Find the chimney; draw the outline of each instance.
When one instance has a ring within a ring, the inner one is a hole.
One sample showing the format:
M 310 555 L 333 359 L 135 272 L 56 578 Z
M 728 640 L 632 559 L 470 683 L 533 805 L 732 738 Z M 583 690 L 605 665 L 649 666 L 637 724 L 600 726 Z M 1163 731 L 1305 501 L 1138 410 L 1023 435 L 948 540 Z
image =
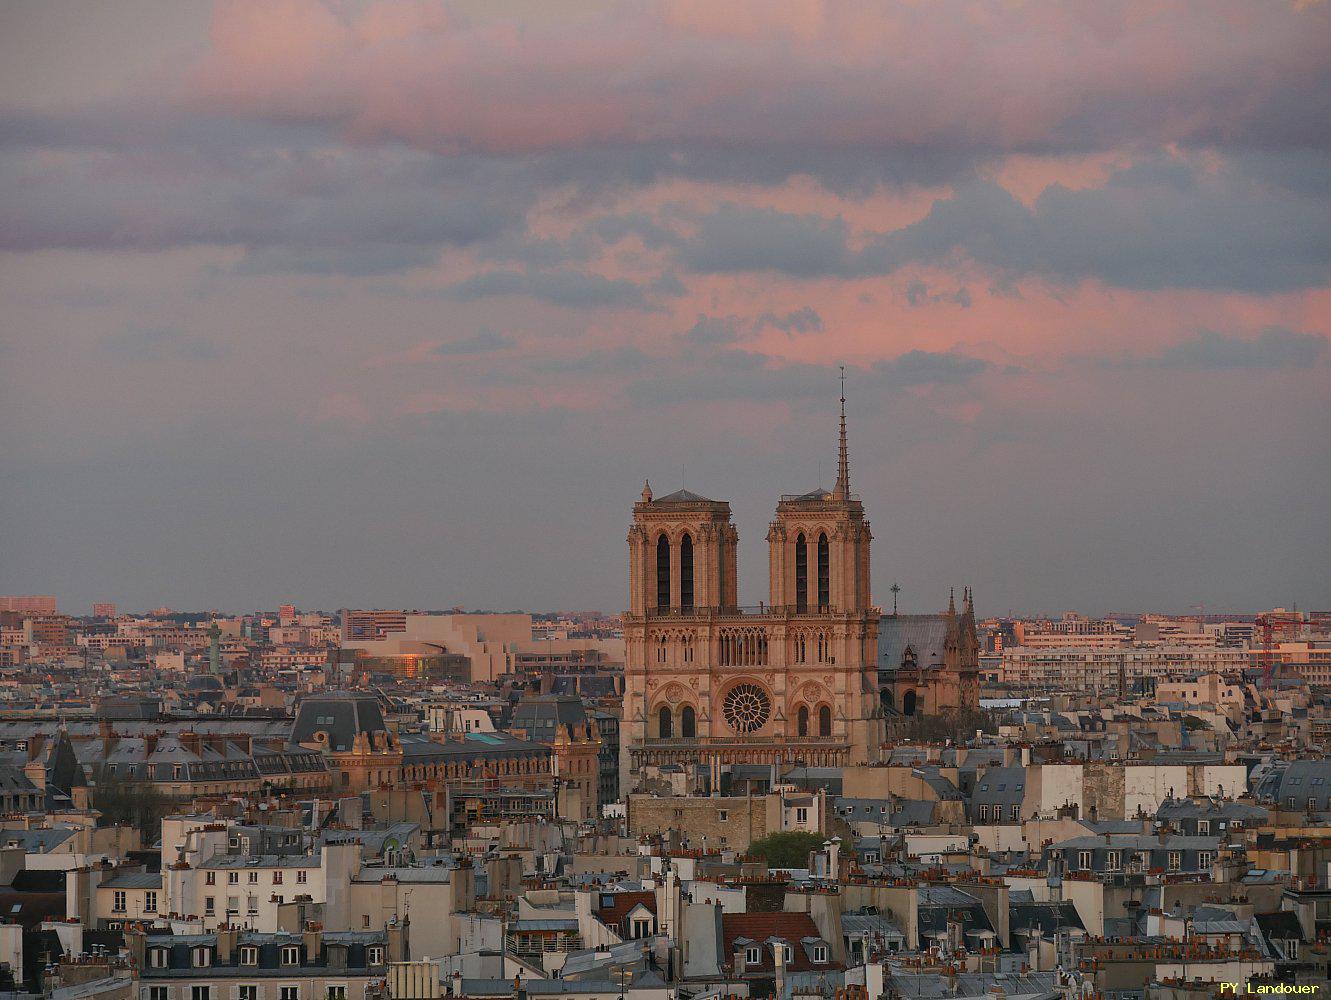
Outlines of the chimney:
M 141 924 L 127 925 L 123 933 L 124 941 L 132 964 L 135 969 L 140 970 L 144 968 L 146 961 L 146 934 Z
M 743 946 L 736 944 L 732 959 L 732 965 L 733 975 L 737 978 L 743 978 L 745 971 L 745 950 Z
M 216 945 L 217 961 L 219 965 L 230 965 L 236 958 L 236 954 L 239 932 L 235 926 L 228 924 L 219 927 L 216 933 Z
M 786 960 L 785 955 L 786 945 L 782 942 L 774 946 L 775 978 L 775 994 L 776 1000 L 784 1000 L 786 993 Z
M 409 918 L 405 918 L 401 921 L 394 920 L 386 926 L 387 943 L 386 956 L 388 962 L 401 962 L 409 960 Z
M 160 734 L 155 733 L 145 735 L 144 739 L 145 757 L 150 756 L 154 753 L 158 745 Z
M 46 787 L 46 779 L 47 777 L 45 765 L 39 760 L 34 759 L 28 761 L 24 767 L 24 774 L 37 789 L 39 791 L 44 791 Z
M 308 920 L 304 925 L 302 933 L 302 941 L 307 962 L 313 963 L 321 961 L 322 943 L 322 924 Z

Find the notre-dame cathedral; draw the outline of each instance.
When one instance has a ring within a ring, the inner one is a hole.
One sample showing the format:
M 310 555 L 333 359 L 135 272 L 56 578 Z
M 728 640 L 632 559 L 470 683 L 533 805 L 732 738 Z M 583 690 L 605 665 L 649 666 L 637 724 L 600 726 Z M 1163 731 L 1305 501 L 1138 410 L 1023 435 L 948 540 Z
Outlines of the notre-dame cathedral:
M 659 498 L 645 485 L 630 528 L 630 609 L 625 616 L 626 670 L 621 773 L 625 791 L 635 788 L 643 766 L 751 763 L 838 766 L 873 762 L 884 737 L 884 717 L 975 704 L 977 647 L 969 600 L 963 615 L 904 616 L 912 620 L 937 619 L 949 646 L 945 664 L 906 644 L 900 663 L 879 664 L 879 622 L 894 631 L 898 620 L 874 607 L 870 591 L 870 528 L 860 499 L 851 492 L 843 396 L 837 481 L 833 489 L 781 497 L 768 532 L 770 602 L 756 607 L 738 606 L 736 536 L 728 502 L 711 500 L 683 489 Z M 921 660 L 932 669 L 911 669 Z

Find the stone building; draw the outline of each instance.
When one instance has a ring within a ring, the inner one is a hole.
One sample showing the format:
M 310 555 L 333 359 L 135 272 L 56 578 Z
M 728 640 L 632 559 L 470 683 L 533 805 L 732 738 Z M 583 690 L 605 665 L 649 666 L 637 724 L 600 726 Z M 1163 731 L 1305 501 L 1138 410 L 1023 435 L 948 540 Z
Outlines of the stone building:
M 738 606 L 736 536 L 729 505 L 682 489 L 658 499 L 645 485 L 628 534 L 630 553 L 630 608 L 624 619 L 626 655 L 621 784 L 628 791 L 645 765 L 796 762 L 828 766 L 869 762 L 882 739 L 877 680 L 877 633 L 880 615 L 870 596 L 870 528 L 860 498 L 851 492 L 843 397 L 837 481 L 834 488 L 781 497 L 768 533 L 770 602 L 753 609 Z

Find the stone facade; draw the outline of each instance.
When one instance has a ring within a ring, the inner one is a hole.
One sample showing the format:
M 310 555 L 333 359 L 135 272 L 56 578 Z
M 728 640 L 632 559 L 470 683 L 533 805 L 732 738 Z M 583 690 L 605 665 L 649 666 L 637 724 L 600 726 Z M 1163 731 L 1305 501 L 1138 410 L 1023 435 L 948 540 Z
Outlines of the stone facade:
M 782 497 L 769 530 L 770 602 L 755 609 L 738 607 L 736 542 L 729 504 L 682 490 L 657 499 L 647 485 L 634 509 L 630 534 L 630 608 L 625 617 L 626 666 L 621 779 L 623 791 L 633 790 L 644 765 L 798 762 L 829 767 L 870 761 L 882 739 L 877 687 L 877 632 L 880 615 L 870 596 L 870 529 L 860 499 L 850 492 L 843 400 L 838 478 L 834 489 Z

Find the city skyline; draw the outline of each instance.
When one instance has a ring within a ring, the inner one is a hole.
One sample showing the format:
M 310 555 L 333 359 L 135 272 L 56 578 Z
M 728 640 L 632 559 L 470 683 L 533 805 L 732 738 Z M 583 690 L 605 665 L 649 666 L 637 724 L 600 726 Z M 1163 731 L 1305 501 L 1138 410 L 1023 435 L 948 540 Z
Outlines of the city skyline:
M 1331 5 L 795 6 L 640 5 L 334 4 L 287 4 L 13 3 L 0 12 L 0 284 L 5 302 L 0 354 L 2 593 L 56 593 L 64 610 L 107 600 L 126 608 L 372 607 L 623 608 L 626 513 L 647 478 L 659 495 L 682 486 L 734 505 L 742 602 L 765 598 L 766 529 L 779 496 L 833 485 L 839 365 L 846 365 L 852 481 L 875 531 L 874 603 L 936 612 L 953 584 L 974 587 L 977 615 L 1070 607 L 1088 612 L 1331 606 L 1331 131 Z

